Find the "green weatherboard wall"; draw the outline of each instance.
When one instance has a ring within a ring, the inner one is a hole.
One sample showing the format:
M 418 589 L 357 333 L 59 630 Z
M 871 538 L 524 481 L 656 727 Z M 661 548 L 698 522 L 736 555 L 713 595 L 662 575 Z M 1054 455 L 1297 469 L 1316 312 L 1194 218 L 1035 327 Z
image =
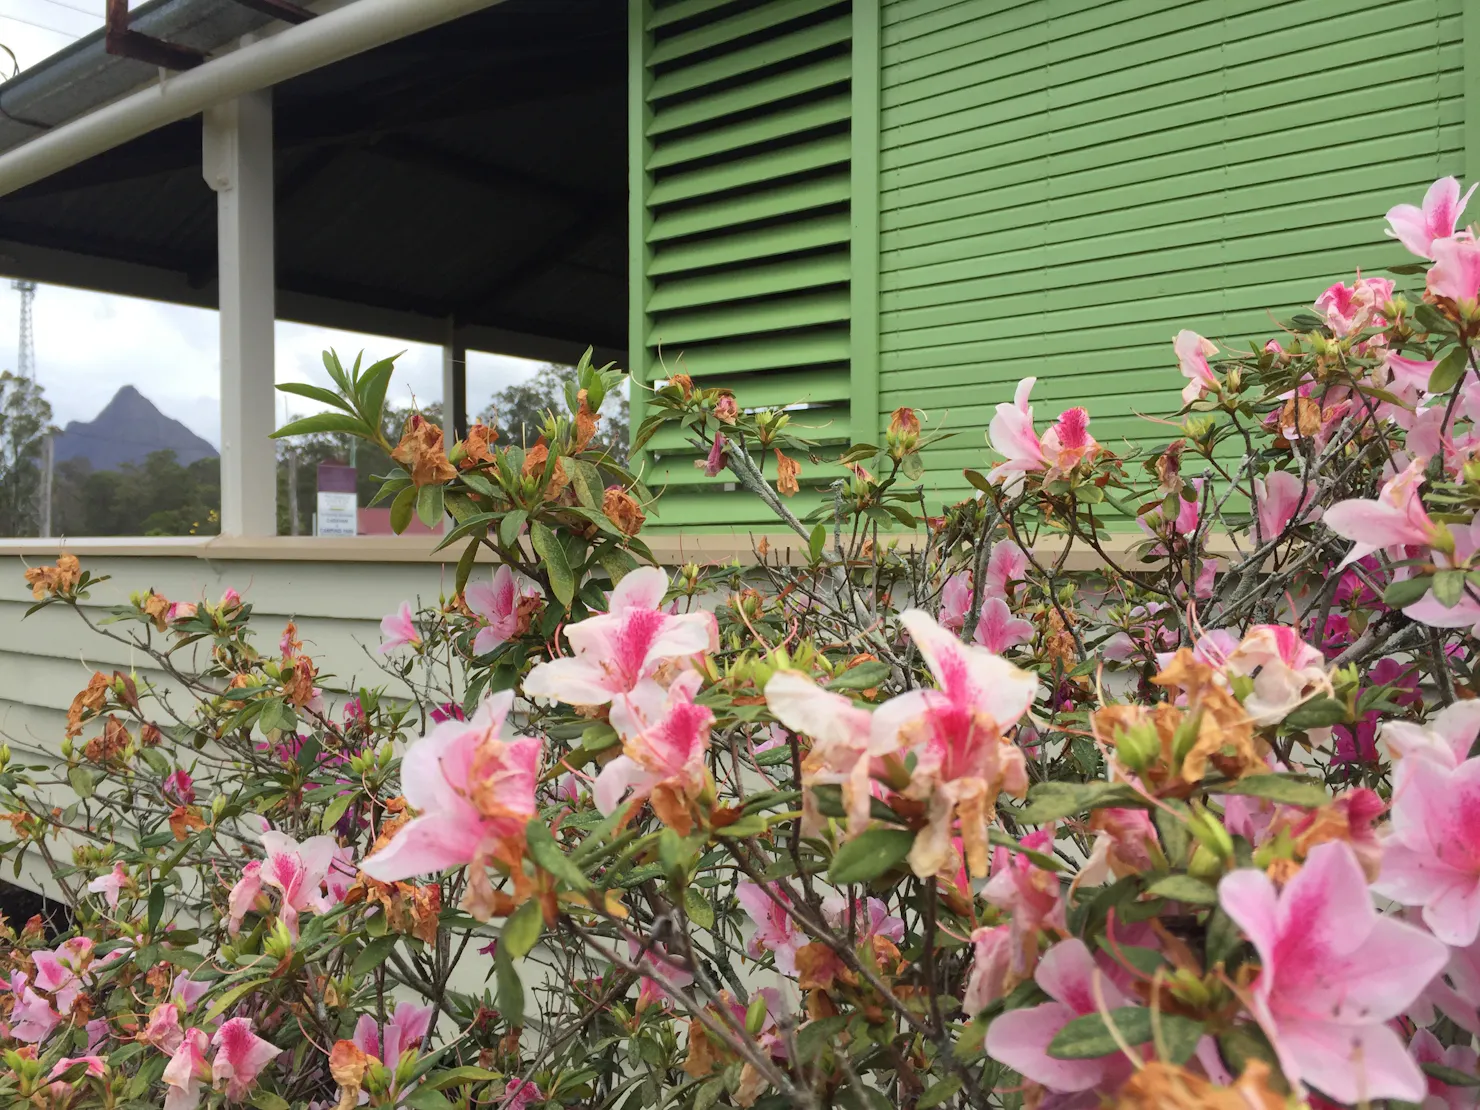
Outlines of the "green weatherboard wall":
M 957 434 L 926 454 L 932 500 L 957 500 L 970 490 L 960 470 L 991 465 L 982 432 L 1019 378 L 1036 374 L 1040 423 L 1074 402 L 1089 405 L 1097 438 L 1112 445 L 1144 429 L 1133 414 L 1174 412 L 1180 385 L 1170 338 L 1184 325 L 1218 340 L 1263 335 L 1332 280 L 1401 261 L 1404 253 L 1382 234 L 1382 212 L 1448 173 L 1480 175 L 1480 0 L 1402 0 L 1371 10 L 1327 0 L 852 0 L 633 0 L 633 365 L 641 380 L 660 380 L 675 369 L 734 389 L 743 404 L 808 403 L 796 419 L 819 427 L 813 438 L 876 442 L 892 408 L 909 404 Z M 647 465 L 656 485 L 669 484 L 657 525 L 692 529 L 766 525 L 765 515 L 697 471 L 676 436 L 655 440 Z M 832 481 L 838 469 L 804 464 L 803 485 Z M 816 506 L 816 492 L 797 497 L 798 509 Z M 1466 74 L 1465 31 L 1474 47 Z

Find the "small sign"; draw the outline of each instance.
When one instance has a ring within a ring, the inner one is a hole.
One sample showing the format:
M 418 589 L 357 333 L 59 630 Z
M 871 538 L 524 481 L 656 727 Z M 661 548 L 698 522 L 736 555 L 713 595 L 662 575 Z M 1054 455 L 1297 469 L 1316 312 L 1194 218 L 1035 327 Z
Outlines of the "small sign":
M 317 495 L 317 536 L 354 536 L 358 534 L 358 508 L 356 494 L 350 493 L 319 491 Z

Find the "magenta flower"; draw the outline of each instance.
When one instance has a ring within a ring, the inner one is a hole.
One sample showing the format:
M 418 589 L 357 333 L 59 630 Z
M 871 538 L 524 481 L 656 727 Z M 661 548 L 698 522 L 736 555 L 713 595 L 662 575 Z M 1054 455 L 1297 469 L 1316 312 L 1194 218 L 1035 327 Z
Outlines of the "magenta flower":
M 537 1085 L 530 1081 L 513 1078 L 508 1081 L 502 1098 L 499 1104 L 499 1110 L 526 1110 L 529 1106 L 545 1101 L 546 1097 Z
M 651 678 L 663 663 L 701 653 L 717 645 L 717 626 L 713 613 L 670 614 L 659 608 L 668 586 L 668 575 L 657 567 L 642 567 L 626 574 L 610 595 L 608 612 L 566 627 L 566 637 L 576 654 L 538 664 L 526 677 L 524 689 L 527 697 L 548 697 L 576 705 L 598 705 L 611 702 L 616 695 L 633 691 L 642 680 Z
M 393 1072 L 403 1053 L 418 1049 L 424 1039 L 429 1034 L 437 1009 L 431 1004 L 419 1006 L 403 1000 L 397 1005 L 390 1019 L 381 1031 L 372 1015 L 362 1014 L 356 1025 L 353 1041 L 361 1050 L 378 1059 Z
M 705 754 L 708 748 L 713 711 L 693 701 L 703 677 L 696 671 L 681 672 L 666 692 L 653 681 L 643 681 L 632 691 L 615 699 L 609 719 L 623 741 L 623 754 L 605 765 L 592 787 L 595 804 L 602 813 L 613 813 L 629 788 L 633 798 L 652 797 L 655 810 L 663 821 L 686 832 L 687 804 L 702 792 L 706 781 Z
M 762 959 L 766 952 L 773 952 L 776 970 L 788 975 L 796 974 L 796 952 L 809 942 L 809 938 L 801 932 L 785 908 L 791 901 L 777 884 L 769 884 L 769 891 L 755 883 L 743 882 L 737 885 L 736 896 L 741 906 L 757 927 L 745 946 L 747 953 L 755 959 Z
M 1076 938 L 1058 942 L 1043 955 L 1034 978 L 1052 1000 L 1035 1006 L 1007 1011 L 994 1020 L 988 1028 L 985 1043 L 986 1054 L 1052 1091 L 1067 1093 L 1095 1089 L 1114 1090 L 1129 1076 L 1132 1065 L 1120 1052 L 1092 1059 L 1062 1060 L 1048 1055 L 1048 1046 L 1063 1027 L 1076 1018 L 1101 1011 L 1095 995 L 1096 979 L 1105 1008 L 1113 1009 L 1130 1004 L 1128 998 L 1098 968 L 1085 944 Z
M 1480 242 L 1472 238 L 1456 236 L 1437 240 L 1432 245 L 1435 261 L 1427 276 L 1427 288 L 1431 294 L 1458 302 L 1473 301 L 1480 295 Z
M 1189 381 L 1182 391 L 1183 405 L 1192 404 L 1203 397 L 1210 391 L 1217 392 L 1221 387 L 1207 360 L 1218 352 L 1216 345 L 1194 332 L 1184 329 L 1174 339 L 1174 349 L 1181 372 Z
M 193 780 L 189 773 L 181 769 L 176 769 L 168 774 L 162 782 L 161 788 L 165 798 L 173 804 L 187 806 L 193 804 L 196 798 L 193 786 Z
M 537 584 L 517 574 L 506 564 L 500 564 L 491 583 L 479 582 L 467 588 L 463 596 L 469 608 L 480 619 L 481 626 L 473 642 L 474 655 L 482 655 L 517 636 L 528 620 L 529 603 L 543 597 L 543 592 Z
M 1412 253 L 1423 258 L 1434 258 L 1433 245 L 1435 240 L 1453 237 L 1457 222 L 1475 189 L 1475 185 L 1461 198 L 1459 181 L 1453 177 L 1446 177 L 1435 181 L 1426 192 L 1421 208 L 1408 204 L 1400 204 L 1390 209 L 1386 215 L 1390 227 L 1385 232 L 1398 240 Z
M 246 1098 L 261 1071 L 279 1055 L 281 1050 L 254 1034 L 251 1019 L 237 1016 L 225 1022 L 215 1034 L 211 1043 L 218 1049 L 212 1061 L 212 1083 L 218 1090 L 224 1081 L 227 1101 L 241 1101 Z
M 1413 545 L 1428 547 L 1440 536 L 1439 529 L 1430 518 L 1419 497 L 1428 460 L 1416 457 L 1405 470 L 1385 482 L 1376 500 L 1354 499 L 1344 500 L 1330 507 L 1325 514 L 1325 522 L 1335 533 L 1356 542 L 1338 569 L 1385 547 Z
M 1468 759 L 1449 769 L 1433 758 L 1419 757 L 1404 761 L 1405 771 L 1393 802 L 1391 831 L 1384 845 L 1381 873 L 1373 889 L 1404 905 L 1421 906 L 1423 921 L 1439 940 L 1456 947 L 1467 947 L 1480 938 L 1480 759 Z
M 1254 479 L 1253 483 L 1261 541 L 1266 543 L 1281 536 L 1292 523 L 1304 523 L 1320 519 L 1320 510 L 1311 507 L 1315 497 L 1314 488 L 1291 471 L 1273 471 L 1264 479 Z
M 534 795 L 542 751 L 540 739 L 528 737 L 503 738 L 502 732 L 513 701 L 513 691 L 503 691 L 486 698 L 470 722 L 449 721 L 435 727 L 427 736 L 412 746 L 402 764 L 402 788 L 406 799 L 421 814 L 398 831 L 387 847 L 360 863 L 362 872 L 386 883 L 481 861 L 522 849 L 525 825 L 537 811 Z
M 701 462 L 696 459 L 695 466 L 702 469 L 706 477 L 715 477 L 726 467 L 726 450 L 727 442 L 722 433 L 716 432 L 709 452 L 705 460 Z
M 414 622 L 412 609 L 409 601 L 402 601 L 395 612 L 387 615 L 381 621 L 382 644 L 380 648 L 381 654 L 386 654 L 404 645 L 420 645 L 421 638 Z
M 430 711 L 430 717 L 433 723 L 439 724 L 450 720 L 465 721 L 466 715 L 461 706 L 453 702 L 448 702 Z
M 212 1075 L 206 1060 L 206 1053 L 208 1045 L 207 1035 L 202 1029 L 192 1028 L 184 1031 L 181 1042 L 176 1048 L 162 1074 L 162 1079 L 168 1088 L 163 1110 L 194 1110 L 200 1103 L 202 1086 Z
M 1383 1098 L 1420 1102 L 1426 1090 L 1423 1075 L 1388 1022 L 1402 1014 L 1446 964 L 1449 953 L 1443 944 L 1418 928 L 1376 913 L 1355 853 L 1345 842 L 1333 841 L 1314 846 L 1300 872 L 1279 892 L 1265 873 L 1249 868 L 1228 874 L 1219 885 L 1220 904 L 1256 947 L 1262 967 L 1252 986 L 1253 1015 L 1274 1045 L 1284 1074 L 1293 1083 L 1309 1083 L 1334 1100 L 1351 1104 Z
M 90 893 L 102 893 L 110 909 L 116 910 L 119 903 L 121 889 L 129 882 L 126 871 L 121 863 L 115 863 L 111 871 L 107 874 L 96 878 L 89 882 L 87 889 Z
M 969 865 L 976 876 L 986 872 L 987 828 L 1000 790 L 1021 796 L 1027 785 L 1025 760 L 1022 751 L 1002 736 L 1031 706 L 1037 694 L 1037 678 L 986 650 L 963 644 L 920 609 L 908 609 L 899 618 L 939 684 L 939 689 L 917 689 L 898 696 L 876 709 L 871 724 L 870 751 L 883 756 L 892 748 L 909 750 L 917 760 L 904 796 L 929 803 L 928 824 L 916 837 L 908 860 L 920 878 L 936 875 L 950 857 L 952 826 L 958 816 Z

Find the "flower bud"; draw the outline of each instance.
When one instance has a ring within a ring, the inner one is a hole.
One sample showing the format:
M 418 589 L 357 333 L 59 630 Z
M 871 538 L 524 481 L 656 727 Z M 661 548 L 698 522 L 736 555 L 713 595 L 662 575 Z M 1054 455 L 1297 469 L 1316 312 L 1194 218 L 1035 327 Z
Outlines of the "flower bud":
M 1115 738 L 1117 759 L 1128 769 L 1139 772 L 1152 764 L 1161 754 L 1161 740 L 1154 725 L 1150 721 L 1139 723 L 1117 734 Z
M 1197 878 L 1207 880 L 1215 880 L 1223 874 L 1223 862 L 1216 853 L 1203 844 L 1199 844 L 1195 850 L 1189 862 L 1188 869 L 1189 874 Z
M 282 919 L 278 919 L 264 941 L 263 948 L 264 954 L 273 959 L 281 960 L 293 951 L 293 939 Z
M 60 746 L 61 753 L 66 760 L 70 761 L 73 755 L 74 747 L 71 737 L 64 737 Z
M 11 751 L 7 744 L 0 743 L 0 769 L 3 769 L 9 762 L 11 758 Z
M 759 1035 L 767 1015 L 767 1006 L 765 997 L 757 993 L 747 1008 L 745 1020 L 745 1026 L 747 1033 L 754 1037 Z
M 1194 810 L 1189 820 L 1189 830 L 1194 837 L 1220 860 L 1227 861 L 1233 859 L 1234 849 L 1232 837 L 1217 817 L 1205 809 L 1199 808 Z
M 224 795 L 217 795 L 212 800 L 211 807 L 213 819 L 213 824 L 218 824 L 221 819 L 226 803 Z

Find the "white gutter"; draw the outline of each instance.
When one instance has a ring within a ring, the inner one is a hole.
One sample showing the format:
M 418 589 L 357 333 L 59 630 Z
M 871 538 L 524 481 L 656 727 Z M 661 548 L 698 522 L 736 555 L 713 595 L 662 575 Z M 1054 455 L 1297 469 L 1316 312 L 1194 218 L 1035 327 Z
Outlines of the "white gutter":
M 0 156 L 0 197 L 168 124 L 186 119 L 210 107 L 491 6 L 502 0 L 358 0 L 345 6 L 159 82 L 55 128 Z

